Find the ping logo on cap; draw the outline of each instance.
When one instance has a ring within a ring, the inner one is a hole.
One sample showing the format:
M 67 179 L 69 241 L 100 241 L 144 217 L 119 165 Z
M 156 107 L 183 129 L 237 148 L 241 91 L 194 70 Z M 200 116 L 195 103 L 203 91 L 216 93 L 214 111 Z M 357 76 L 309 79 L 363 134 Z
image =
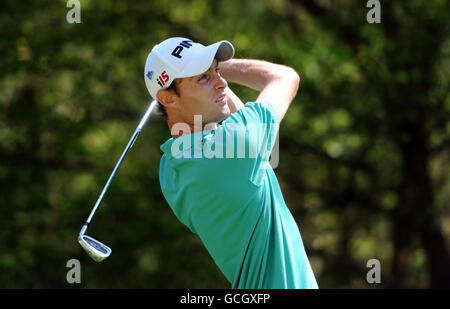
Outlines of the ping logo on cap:
M 157 81 L 157 82 L 161 88 L 164 88 L 166 84 L 169 80 L 170 79 L 169 75 L 167 75 L 166 71 L 164 71 L 158 76 Z
M 193 45 L 190 43 L 194 41 L 188 40 L 184 40 L 172 51 L 171 55 L 172 55 L 180 59 L 183 57 L 179 54 L 183 51 L 184 48 L 189 48 Z

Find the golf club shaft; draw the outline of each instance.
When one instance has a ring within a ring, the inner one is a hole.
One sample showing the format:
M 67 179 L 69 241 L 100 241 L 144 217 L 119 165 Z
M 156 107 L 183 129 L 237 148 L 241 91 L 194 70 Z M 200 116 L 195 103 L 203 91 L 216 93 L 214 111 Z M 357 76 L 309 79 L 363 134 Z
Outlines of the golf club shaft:
M 157 101 L 153 100 L 145 113 L 127 145 L 124 150 L 120 158 L 111 174 L 100 195 L 96 202 L 94 207 L 89 216 L 86 222 L 83 226 L 80 232 L 81 236 L 85 233 L 86 229 L 99 205 L 111 182 L 121 165 L 124 159 L 129 151 L 132 147 L 143 126 L 144 126 Z

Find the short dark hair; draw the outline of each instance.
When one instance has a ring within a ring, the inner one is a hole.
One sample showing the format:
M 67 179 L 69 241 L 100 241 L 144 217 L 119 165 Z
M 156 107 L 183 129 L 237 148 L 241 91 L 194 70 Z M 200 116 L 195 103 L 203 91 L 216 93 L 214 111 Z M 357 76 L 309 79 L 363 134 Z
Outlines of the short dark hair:
M 167 122 L 168 118 L 166 108 L 158 101 L 157 107 L 157 111 Z M 177 87 L 177 80 L 174 80 L 166 90 L 171 91 L 173 90 L 178 96 L 179 94 Z

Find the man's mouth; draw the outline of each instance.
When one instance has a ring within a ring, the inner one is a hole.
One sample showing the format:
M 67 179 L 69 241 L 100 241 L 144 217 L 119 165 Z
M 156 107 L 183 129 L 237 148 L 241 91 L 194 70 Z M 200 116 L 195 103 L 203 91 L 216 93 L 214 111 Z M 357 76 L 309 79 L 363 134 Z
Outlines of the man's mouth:
M 226 95 L 224 95 L 220 96 L 217 100 L 214 101 L 218 104 L 223 105 L 227 103 L 227 99 Z

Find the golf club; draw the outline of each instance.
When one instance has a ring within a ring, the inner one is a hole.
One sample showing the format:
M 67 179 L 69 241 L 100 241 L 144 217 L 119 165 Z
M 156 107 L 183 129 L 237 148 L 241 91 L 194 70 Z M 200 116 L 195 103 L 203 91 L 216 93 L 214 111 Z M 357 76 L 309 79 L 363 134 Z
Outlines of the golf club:
M 89 236 L 85 235 L 88 226 L 103 197 L 111 182 L 121 165 L 125 157 L 133 145 L 142 128 L 145 124 L 148 118 L 157 102 L 153 100 L 141 120 L 139 124 L 124 150 L 120 158 L 110 176 L 99 197 L 96 202 L 94 207 L 89 216 L 87 220 L 83 226 L 78 236 L 78 240 L 80 244 L 83 248 L 94 261 L 100 262 L 107 258 L 111 254 L 112 250 L 107 246 L 95 239 Z

